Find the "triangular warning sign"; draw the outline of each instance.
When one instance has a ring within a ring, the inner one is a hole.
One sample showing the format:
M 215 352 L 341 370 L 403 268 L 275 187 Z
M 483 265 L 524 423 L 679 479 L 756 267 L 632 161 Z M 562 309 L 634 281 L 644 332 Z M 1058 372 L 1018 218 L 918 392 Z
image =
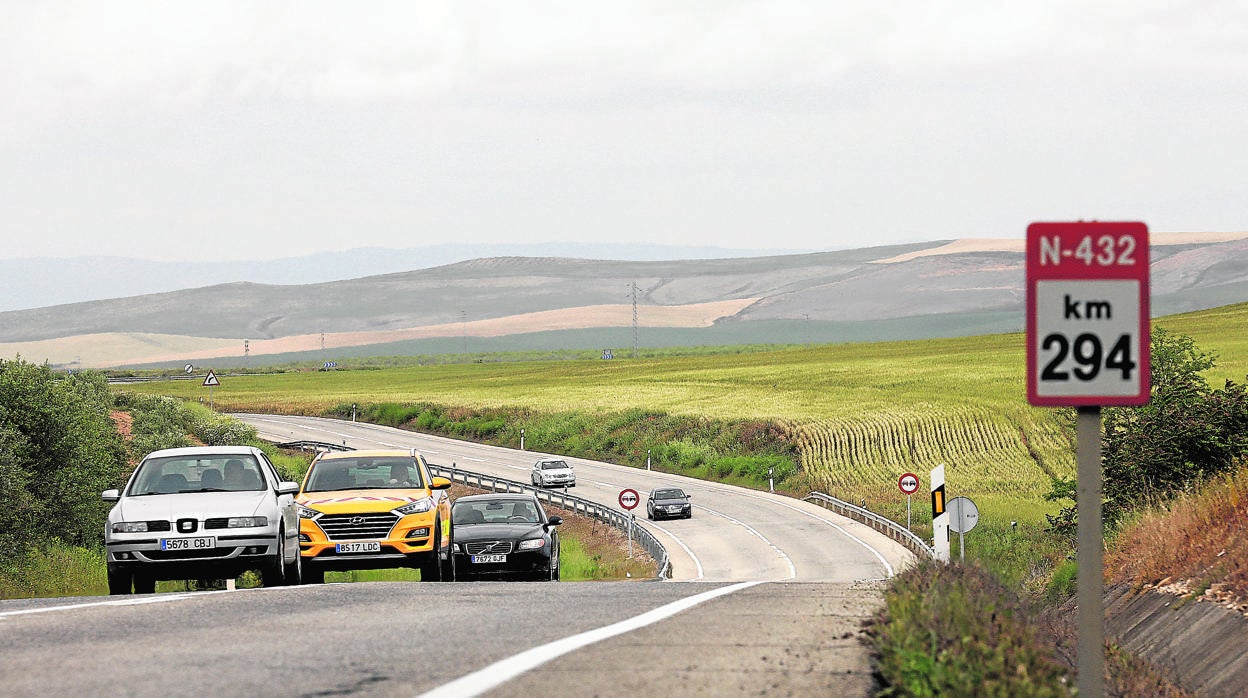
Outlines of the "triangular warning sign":
M 220 385 L 220 381 L 212 370 L 209 370 L 203 382 L 203 386 L 208 386 L 208 387 Z

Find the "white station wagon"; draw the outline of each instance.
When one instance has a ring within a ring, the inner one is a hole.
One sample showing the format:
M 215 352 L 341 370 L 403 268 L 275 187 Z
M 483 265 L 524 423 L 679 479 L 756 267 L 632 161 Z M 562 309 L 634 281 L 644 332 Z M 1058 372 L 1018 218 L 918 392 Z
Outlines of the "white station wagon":
M 243 446 L 171 448 L 152 452 L 138 465 L 124 489 L 103 491 L 102 499 L 115 503 L 107 518 L 105 536 L 110 594 L 153 593 L 156 580 L 185 579 L 230 579 L 249 569 L 260 569 L 265 586 L 300 583 L 299 524 L 294 496 L 299 490 L 299 483 L 282 481 L 273 465 L 260 449 Z

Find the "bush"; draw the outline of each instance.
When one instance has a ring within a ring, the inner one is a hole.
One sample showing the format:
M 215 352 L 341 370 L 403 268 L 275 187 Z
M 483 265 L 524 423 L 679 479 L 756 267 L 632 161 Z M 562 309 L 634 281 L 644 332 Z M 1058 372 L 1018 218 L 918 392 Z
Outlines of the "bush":
M 996 695 L 1003 696 L 1068 696 L 1064 670 L 1051 649 L 1037 635 L 1017 597 L 980 567 L 925 561 L 896 577 L 892 588 L 885 593 L 886 607 L 869 625 L 866 639 L 877 656 L 877 663 L 885 688 L 881 695 L 932 696 Z
M 19 360 L 0 360 L 0 482 L 5 486 L 0 494 L 0 530 L 8 544 L 0 550 L 0 560 L 22 554 L 28 546 L 57 537 L 70 545 L 97 544 L 108 508 L 98 493 L 116 485 L 127 463 L 124 445 L 111 418 L 112 399 L 103 375 L 95 372 L 57 374 L 46 365 L 38 366 Z

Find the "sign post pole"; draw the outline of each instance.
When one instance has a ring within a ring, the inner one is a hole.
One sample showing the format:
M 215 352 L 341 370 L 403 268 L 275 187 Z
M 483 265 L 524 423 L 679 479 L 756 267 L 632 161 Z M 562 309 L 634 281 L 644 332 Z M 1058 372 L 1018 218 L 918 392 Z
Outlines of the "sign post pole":
M 919 484 L 918 478 L 915 474 L 907 472 L 902 475 L 898 481 L 899 490 L 907 496 L 907 530 L 911 530 L 911 495 L 918 490 Z
M 1103 635 L 1104 616 L 1102 591 L 1103 581 L 1103 547 L 1101 449 L 1101 419 L 1100 406 L 1077 408 L 1077 551 L 1078 665 L 1078 687 L 1080 695 L 1096 696 L 1103 695 L 1104 640 Z
M 1147 226 L 1141 222 L 1082 222 L 1034 223 L 1027 228 L 1026 255 L 1028 400 L 1034 406 L 1077 407 L 1077 511 L 1078 693 L 1089 696 L 1103 695 L 1104 646 L 1101 407 L 1143 405 L 1149 403 L 1151 370 L 1149 312 L 1150 251 Z

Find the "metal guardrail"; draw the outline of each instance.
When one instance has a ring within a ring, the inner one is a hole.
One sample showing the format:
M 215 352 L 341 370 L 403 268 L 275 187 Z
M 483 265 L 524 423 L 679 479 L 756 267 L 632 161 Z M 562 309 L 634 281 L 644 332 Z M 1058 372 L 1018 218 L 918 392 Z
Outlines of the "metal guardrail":
M 327 442 L 302 440 L 274 444 L 280 448 L 320 451 L 349 451 L 353 449 L 344 445 L 335 444 Z
M 454 466 L 449 467 L 430 464 L 430 470 L 435 474 L 470 486 L 497 492 L 531 492 L 545 502 L 571 511 L 577 514 L 602 521 L 627 533 L 631 525 L 634 540 L 655 560 L 658 566 L 656 577 L 660 579 L 670 577 L 670 561 L 666 549 L 649 530 L 635 524 L 634 515 L 584 498 L 558 491 L 535 487 L 530 484 L 467 471 Z
M 868 510 L 820 492 L 811 492 L 804 500 L 813 502 L 825 508 L 864 524 L 902 544 L 916 554 L 934 558 L 935 554 L 933 548 L 929 546 L 916 534 L 895 522 Z
M 497 492 L 532 492 L 541 500 L 583 516 L 595 519 L 617 528 L 627 534 L 631 525 L 633 538 L 659 564 L 656 578 L 663 579 L 671 577 L 670 560 L 665 548 L 649 530 L 635 524 L 634 515 L 564 492 L 537 488 L 529 484 L 477 473 L 459 468 L 431 464 L 429 466 L 432 473 L 468 485 Z M 344 445 L 318 441 L 301 440 L 275 444 L 280 447 L 293 449 L 349 451 L 356 450 Z

